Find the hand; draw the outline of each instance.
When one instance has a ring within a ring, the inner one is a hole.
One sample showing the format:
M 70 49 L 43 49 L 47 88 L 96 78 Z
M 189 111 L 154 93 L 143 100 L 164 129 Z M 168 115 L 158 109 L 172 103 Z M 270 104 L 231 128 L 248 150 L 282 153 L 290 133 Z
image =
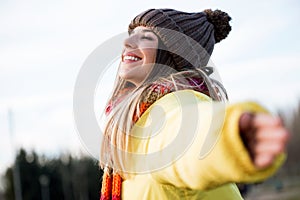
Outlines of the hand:
M 273 162 L 276 156 L 285 151 L 285 150 L 289 136 L 288 130 L 284 127 L 282 122 L 280 118 L 265 114 L 260 114 L 244 113 L 240 118 L 239 123 L 240 133 L 243 141 L 245 145 L 249 152 L 254 164 L 258 168 L 264 168 L 270 166 Z

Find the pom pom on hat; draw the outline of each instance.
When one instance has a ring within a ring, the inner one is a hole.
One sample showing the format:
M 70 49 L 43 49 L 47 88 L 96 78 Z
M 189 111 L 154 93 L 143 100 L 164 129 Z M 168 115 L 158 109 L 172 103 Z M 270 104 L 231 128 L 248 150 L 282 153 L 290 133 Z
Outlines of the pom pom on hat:
M 231 26 L 229 24 L 230 19 L 231 21 L 231 17 L 226 13 L 220 10 L 218 10 L 212 11 L 211 9 L 207 9 L 203 11 L 207 14 L 207 17 L 208 21 L 214 25 L 214 31 L 215 29 L 214 35 L 216 43 L 217 43 L 226 38 L 231 30 Z

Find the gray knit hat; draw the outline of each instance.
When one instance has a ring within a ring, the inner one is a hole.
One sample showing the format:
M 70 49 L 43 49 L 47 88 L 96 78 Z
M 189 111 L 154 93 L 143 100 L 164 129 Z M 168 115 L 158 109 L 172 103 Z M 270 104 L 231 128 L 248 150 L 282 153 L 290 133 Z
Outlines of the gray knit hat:
M 191 13 L 184 12 L 171 9 L 150 9 L 136 16 L 129 25 L 128 29 L 129 33 L 138 26 L 144 26 L 152 29 L 155 34 L 160 38 L 162 42 L 173 57 L 177 71 L 183 68 L 203 67 L 206 66 L 212 53 L 215 44 L 226 38 L 231 29 L 229 22 L 231 18 L 228 14 L 219 10 L 211 11 L 213 10 L 204 10 L 203 12 Z

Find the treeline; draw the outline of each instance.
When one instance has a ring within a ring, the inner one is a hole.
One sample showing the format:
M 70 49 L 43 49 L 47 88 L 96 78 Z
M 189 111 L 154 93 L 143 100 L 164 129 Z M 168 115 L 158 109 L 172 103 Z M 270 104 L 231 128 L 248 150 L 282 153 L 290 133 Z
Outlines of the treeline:
M 18 190 L 22 196 L 22 200 L 39 200 L 62 199 L 66 200 L 99 199 L 99 193 L 101 185 L 102 172 L 97 165 L 97 161 L 87 157 L 75 158 L 70 155 L 63 155 L 57 158 L 50 159 L 43 156 L 38 155 L 34 152 L 29 153 L 22 149 L 18 153 L 14 164 L 12 167 L 7 169 L 3 178 L 3 188 L 4 186 L 3 196 L 5 200 L 14 200 L 15 198 L 14 184 L 16 185 Z

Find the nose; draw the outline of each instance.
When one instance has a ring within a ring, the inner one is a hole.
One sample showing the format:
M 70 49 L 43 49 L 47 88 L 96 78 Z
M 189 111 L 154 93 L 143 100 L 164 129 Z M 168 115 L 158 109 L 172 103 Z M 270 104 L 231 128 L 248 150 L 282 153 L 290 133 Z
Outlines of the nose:
M 128 48 L 133 49 L 137 48 L 138 44 L 137 46 L 137 37 L 135 35 L 131 35 L 129 36 L 124 40 L 124 44 L 125 48 Z

